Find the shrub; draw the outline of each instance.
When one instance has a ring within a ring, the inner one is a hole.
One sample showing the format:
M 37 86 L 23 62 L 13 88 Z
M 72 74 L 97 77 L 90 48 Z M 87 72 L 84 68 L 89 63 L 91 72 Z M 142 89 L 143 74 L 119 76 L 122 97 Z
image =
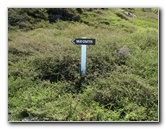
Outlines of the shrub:
M 61 80 L 72 81 L 76 80 L 78 78 L 79 74 L 79 62 L 77 58 L 74 59 L 73 57 L 69 56 L 64 56 L 64 58 L 60 59 L 52 57 L 36 58 L 33 63 L 36 68 L 38 75 L 38 77 L 42 80 L 50 80 L 52 82 L 56 82 Z

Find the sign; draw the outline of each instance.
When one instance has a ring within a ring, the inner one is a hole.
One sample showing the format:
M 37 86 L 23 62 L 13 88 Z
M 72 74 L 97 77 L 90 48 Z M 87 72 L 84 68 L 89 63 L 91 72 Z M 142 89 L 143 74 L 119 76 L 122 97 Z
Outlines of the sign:
M 73 43 L 76 45 L 81 45 L 81 71 L 80 72 L 81 78 L 84 78 L 85 77 L 86 69 L 86 45 L 95 45 L 95 39 L 86 39 L 86 37 L 81 37 L 83 38 L 77 38 L 71 41 Z
M 95 39 L 84 39 L 78 38 L 71 41 L 71 42 L 75 44 L 76 45 L 95 45 Z

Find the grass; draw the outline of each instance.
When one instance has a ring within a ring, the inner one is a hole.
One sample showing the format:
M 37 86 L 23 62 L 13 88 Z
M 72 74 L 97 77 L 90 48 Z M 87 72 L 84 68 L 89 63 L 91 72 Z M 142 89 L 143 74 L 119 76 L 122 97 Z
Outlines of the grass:
M 47 28 L 45 27 L 27 31 L 23 30 L 9 30 L 8 37 L 8 93 L 8 121 L 158 121 L 159 116 L 158 111 L 158 25 L 157 15 L 154 8 L 150 13 L 149 10 L 136 9 L 130 10 L 137 15 L 137 18 L 131 18 L 126 16 L 121 9 L 107 9 L 103 10 L 98 9 L 91 12 L 84 12 L 80 14 L 81 22 L 65 21 L 58 20 L 55 24 L 49 24 Z M 93 38 L 96 39 L 96 45 L 92 46 L 87 46 L 87 69 L 85 79 L 80 86 L 80 46 L 71 44 L 72 39 L 81 37 Z M 121 48 L 127 48 L 131 50 L 130 55 L 124 56 L 118 56 L 115 52 Z

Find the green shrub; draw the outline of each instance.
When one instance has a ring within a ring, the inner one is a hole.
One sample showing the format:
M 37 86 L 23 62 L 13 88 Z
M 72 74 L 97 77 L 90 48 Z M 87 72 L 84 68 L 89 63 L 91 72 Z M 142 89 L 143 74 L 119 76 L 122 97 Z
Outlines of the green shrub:
M 9 27 L 13 30 L 9 30 L 8 39 L 8 107 L 9 121 L 158 121 L 159 115 L 158 109 L 159 104 L 158 77 L 158 44 L 157 15 L 152 11 L 128 8 L 123 9 L 133 13 L 138 17 L 126 20 L 122 15 L 122 9 L 77 9 L 53 9 L 9 9 Z M 71 40 L 75 38 L 84 37 L 90 38 L 96 38 L 96 44 L 92 46 L 87 46 L 86 71 L 85 79 L 80 77 L 80 46 L 71 44 Z M 59 14 L 65 16 L 56 18 L 50 24 L 50 15 L 56 15 Z M 18 29 L 20 24 L 24 25 L 21 30 Z M 27 28 L 31 31 L 23 31 Z
M 72 81 L 76 80 L 78 78 L 79 74 L 79 62 L 78 58 L 76 58 L 69 56 L 65 56 L 61 59 L 60 59 L 57 57 L 52 57 L 36 58 L 33 63 L 33 64 L 36 68 L 38 74 L 39 72 L 38 77 L 42 80 L 50 80 L 52 82 L 56 82 L 61 80 Z

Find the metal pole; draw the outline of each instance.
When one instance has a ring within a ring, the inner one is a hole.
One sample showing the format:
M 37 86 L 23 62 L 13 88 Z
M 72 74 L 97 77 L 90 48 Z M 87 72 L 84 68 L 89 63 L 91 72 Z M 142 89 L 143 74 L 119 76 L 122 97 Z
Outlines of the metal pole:
M 86 45 L 81 45 L 81 77 L 85 77 L 86 69 Z M 84 39 L 86 39 L 86 37 L 81 37 Z

